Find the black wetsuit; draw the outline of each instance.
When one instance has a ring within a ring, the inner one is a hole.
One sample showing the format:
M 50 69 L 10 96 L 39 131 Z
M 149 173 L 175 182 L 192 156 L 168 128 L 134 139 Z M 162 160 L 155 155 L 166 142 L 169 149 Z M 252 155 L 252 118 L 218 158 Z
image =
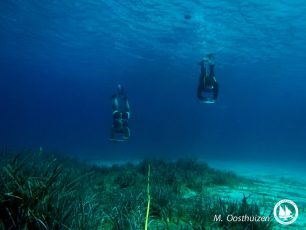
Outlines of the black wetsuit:
M 218 96 L 218 92 L 219 88 L 218 84 L 214 76 L 214 65 L 209 65 L 209 71 L 210 69 L 208 76 L 206 73 L 205 65 L 203 61 L 200 63 L 201 67 L 201 72 L 198 85 L 197 94 L 198 99 L 204 102 L 207 101 L 211 101 L 211 98 L 204 97 L 203 94 L 203 93 L 207 92 L 207 93 L 211 92 L 212 94 L 212 98 L 214 101 L 216 100 Z
M 129 105 L 127 97 L 125 97 L 122 99 L 124 102 L 124 106 L 123 111 L 119 111 L 118 100 L 118 98 L 115 94 L 113 97 L 113 119 L 111 133 L 111 139 L 115 139 L 116 134 L 123 134 L 123 138 L 126 139 L 128 139 L 130 135 L 130 131 L 128 125 L 128 121 L 130 116 Z
M 128 114 L 128 112 L 124 112 L 114 111 L 113 114 L 113 126 L 117 131 L 118 132 L 122 132 L 123 134 L 123 130 L 128 127 L 129 112 Z

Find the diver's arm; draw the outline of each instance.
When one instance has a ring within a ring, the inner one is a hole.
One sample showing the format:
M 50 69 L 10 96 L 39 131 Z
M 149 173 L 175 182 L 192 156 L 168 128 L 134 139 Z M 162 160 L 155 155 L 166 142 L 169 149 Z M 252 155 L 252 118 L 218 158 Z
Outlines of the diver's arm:
M 113 95 L 112 98 L 112 108 L 113 112 L 118 111 L 118 99 L 116 95 Z
M 125 103 L 125 104 L 124 108 L 125 112 L 130 112 L 130 107 L 129 102 L 127 97 L 126 95 L 123 99 Z

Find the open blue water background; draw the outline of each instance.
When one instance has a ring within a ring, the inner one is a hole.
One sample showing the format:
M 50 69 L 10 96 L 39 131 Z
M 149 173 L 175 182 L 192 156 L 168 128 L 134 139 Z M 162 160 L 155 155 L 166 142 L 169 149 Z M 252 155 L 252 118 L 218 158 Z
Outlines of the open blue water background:
M 36 0 L 1 0 L 0 6 L 0 149 L 18 150 L 29 149 L 38 150 L 40 146 L 47 151 L 57 151 L 85 158 L 128 159 L 161 156 L 169 157 L 196 156 L 206 159 L 226 160 L 230 159 L 263 160 L 267 161 L 305 159 L 306 147 L 306 41 L 306 4 L 304 0 L 274 0 L 266 1 L 252 0 L 240 1 L 224 0 L 210 1 L 130 0 L 125 1 L 101 0 L 79 0 L 75 1 L 61 0 L 40 1 Z M 118 82 L 125 86 L 131 104 L 131 136 L 129 142 L 114 144 L 108 140 L 111 123 L 111 95 L 115 92 Z M 200 68 L 196 63 L 208 52 L 215 53 L 216 75 L 220 85 L 219 99 L 216 104 L 202 104 L 195 98 Z

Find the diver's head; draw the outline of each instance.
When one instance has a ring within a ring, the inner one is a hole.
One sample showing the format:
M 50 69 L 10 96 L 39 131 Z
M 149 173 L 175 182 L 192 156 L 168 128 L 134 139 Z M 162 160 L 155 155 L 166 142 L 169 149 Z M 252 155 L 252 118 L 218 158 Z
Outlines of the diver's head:
M 212 58 L 214 58 L 214 54 L 213 53 L 209 53 L 208 55 L 207 53 L 207 57 L 211 59 Z
M 124 95 L 124 87 L 120 84 L 118 84 L 117 87 L 117 94 L 120 96 Z

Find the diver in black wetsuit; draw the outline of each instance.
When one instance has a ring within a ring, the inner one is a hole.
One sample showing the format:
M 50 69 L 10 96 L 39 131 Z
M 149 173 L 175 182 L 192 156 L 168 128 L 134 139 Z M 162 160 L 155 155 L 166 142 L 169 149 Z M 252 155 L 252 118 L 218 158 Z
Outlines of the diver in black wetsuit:
M 128 121 L 130 117 L 130 108 L 127 96 L 125 94 L 123 86 L 119 84 L 117 87 L 117 94 L 112 95 L 112 109 L 113 119 L 110 139 L 116 141 L 124 140 L 128 140 L 128 139 L 130 135 L 130 131 L 128 125 Z M 122 110 L 119 106 L 119 100 L 123 103 L 123 107 Z M 122 134 L 122 138 L 118 139 L 115 134 Z
M 215 77 L 214 70 L 214 56 L 213 54 L 209 54 L 204 58 L 199 63 L 201 67 L 201 71 L 197 91 L 197 96 L 200 101 L 204 103 L 214 103 L 218 97 L 218 93 L 219 87 Z

